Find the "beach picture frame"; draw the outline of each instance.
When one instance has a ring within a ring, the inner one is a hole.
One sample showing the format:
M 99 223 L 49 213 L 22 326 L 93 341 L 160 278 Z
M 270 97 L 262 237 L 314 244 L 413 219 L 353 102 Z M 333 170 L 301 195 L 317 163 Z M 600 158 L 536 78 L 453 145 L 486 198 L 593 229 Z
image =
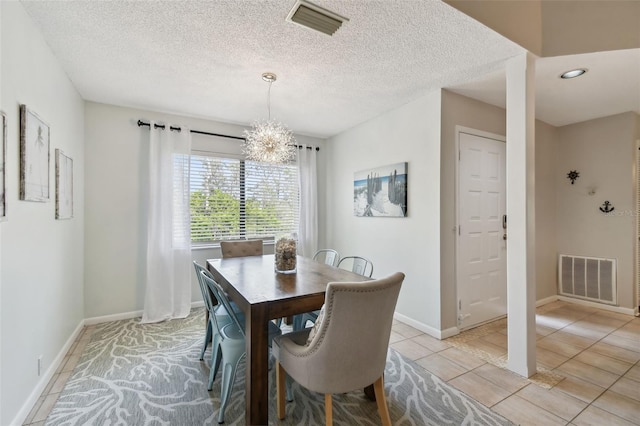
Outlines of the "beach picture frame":
M 407 217 L 407 202 L 408 162 L 402 162 L 354 173 L 354 215 L 362 217 Z
M 2 111 L 0 111 L 0 128 L 1 132 L 0 139 L 0 211 L 0 221 L 6 220 L 7 214 L 6 180 L 6 158 L 7 136 L 7 119 L 6 114 Z
M 72 158 L 64 154 L 60 149 L 55 149 L 55 173 L 56 187 L 55 210 L 55 219 L 69 219 L 73 218 L 73 162 Z
M 48 124 L 43 120 L 34 112 L 25 105 L 20 105 L 20 200 L 43 202 L 49 201 L 50 140 L 50 130 Z

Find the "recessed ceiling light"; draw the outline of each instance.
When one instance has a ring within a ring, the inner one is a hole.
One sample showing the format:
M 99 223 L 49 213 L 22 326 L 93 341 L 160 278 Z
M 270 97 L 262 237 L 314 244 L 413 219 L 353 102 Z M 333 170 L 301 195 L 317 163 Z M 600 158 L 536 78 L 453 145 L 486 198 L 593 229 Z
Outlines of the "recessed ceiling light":
M 582 75 L 587 72 L 587 69 L 575 69 L 573 70 L 567 71 L 560 75 L 560 78 L 565 79 L 569 79 L 577 77 Z

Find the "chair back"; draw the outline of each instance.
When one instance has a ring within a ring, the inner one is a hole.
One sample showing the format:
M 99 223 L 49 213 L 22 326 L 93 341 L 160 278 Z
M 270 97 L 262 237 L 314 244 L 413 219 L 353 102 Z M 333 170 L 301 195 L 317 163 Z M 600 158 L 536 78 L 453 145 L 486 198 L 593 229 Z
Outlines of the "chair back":
M 222 258 L 226 258 L 250 256 L 259 256 L 263 255 L 263 241 L 259 239 L 257 240 L 226 241 L 220 243 L 222 255 Z
M 339 255 L 337 251 L 332 249 L 321 249 L 316 252 L 313 257 L 314 261 L 322 262 L 328 265 L 333 266 L 337 266 L 340 259 Z
M 314 391 L 324 393 L 340 393 L 366 387 L 381 377 L 385 368 L 390 335 L 396 303 L 405 274 L 399 272 L 385 278 L 364 282 L 328 283 L 325 302 L 325 312 L 316 334 L 305 351 L 325 368 L 311 368 L 311 363 L 301 368 L 307 368 L 308 382 L 300 384 Z M 299 374 L 291 375 L 299 381 Z
M 237 316 L 225 292 L 215 280 L 208 273 L 208 271 L 204 270 L 200 274 L 203 281 L 211 291 L 211 292 L 216 299 L 225 309 L 231 320 L 237 327 L 239 329 L 243 336 L 245 336 L 244 328 Z M 224 335 L 221 330 L 223 326 L 219 324 L 215 315 L 213 315 L 214 322 L 220 334 L 224 339 Z
M 338 267 L 344 269 L 348 268 L 349 263 L 351 266 L 351 271 L 360 275 L 371 277 L 373 272 L 373 263 L 369 260 L 363 257 L 357 256 L 347 256 L 339 260 Z
M 207 284 L 204 282 L 203 275 L 207 276 L 212 278 L 209 271 L 195 261 L 193 261 L 199 285 L 202 295 L 205 307 L 209 311 L 210 315 L 214 315 L 214 306 L 213 301 L 211 298 L 211 294 L 208 290 Z

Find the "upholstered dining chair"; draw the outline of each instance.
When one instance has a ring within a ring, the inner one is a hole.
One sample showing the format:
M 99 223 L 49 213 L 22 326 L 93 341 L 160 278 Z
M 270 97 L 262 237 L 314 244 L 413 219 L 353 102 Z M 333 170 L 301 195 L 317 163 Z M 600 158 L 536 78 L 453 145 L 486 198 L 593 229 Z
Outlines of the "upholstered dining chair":
M 241 360 L 246 354 L 244 326 L 234 311 L 226 294 L 216 281 L 205 270 L 200 273 L 202 279 L 218 302 L 229 314 L 230 321 L 226 323 L 219 321 L 217 315 L 210 315 L 218 333 L 219 339 L 218 347 L 212 345 L 212 351 L 216 350 L 217 354 L 212 356 L 212 362 L 209 379 L 208 390 L 212 390 L 214 378 L 220 363 L 222 363 L 221 378 L 221 401 L 218 416 L 218 423 L 224 423 L 224 415 L 235 379 L 237 368 Z M 269 343 L 277 336 L 281 334 L 281 330 L 273 322 L 269 321 Z
M 337 266 L 339 268 L 347 269 L 348 268 L 353 272 L 362 275 L 366 276 L 371 277 L 373 272 L 373 263 L 369 260 L 363 257 L 357 256 L 347 256 L 342 258 L 341 258 Z
M 324 307 L 314 327 L 276 337 L 273 342 L 273 353 L 276 359 L 277 409 L 278 417 L 282 420 L 285 416 L 285 383 L 287 374 L 302 386 L 312 391 L 325 394 L 326 425 L 332 424 L 332 394 L 348 392 L 365 387 L 373 383 L 378 409 L 383 425 L 391 424 L 384 392 L 383 378 L 394 311 L 405 274 L 398 272 L 385 278 L 364 282 L 328 283 Z
M 321 249 L 314 254 L 313 259 L 315 261 L 321 262 L 331 266 L 337 266 L 340 259 L 339 253 L 335 250 L 331 249 Z
M 226 258 L 250 256 L 259 256 L 263 255 L 263 240 L 259 239 L 255 240 L 223 241 L 220 243 L 222 258 Z

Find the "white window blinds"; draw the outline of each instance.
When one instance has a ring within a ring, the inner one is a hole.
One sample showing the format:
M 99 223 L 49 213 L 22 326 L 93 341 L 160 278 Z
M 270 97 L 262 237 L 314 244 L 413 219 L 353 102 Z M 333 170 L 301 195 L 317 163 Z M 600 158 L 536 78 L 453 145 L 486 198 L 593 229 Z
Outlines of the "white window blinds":
M 297 167 L 293 164 L 275 165 L 245 161 L 240 159 L 194 154 L 191 157 L 190 203 L 191 209 L 191 238 L 194 243 L 202 243 L 233 239 L 269 238 L 281 233 L 297 233 L 298 225 L 299 203 Z

